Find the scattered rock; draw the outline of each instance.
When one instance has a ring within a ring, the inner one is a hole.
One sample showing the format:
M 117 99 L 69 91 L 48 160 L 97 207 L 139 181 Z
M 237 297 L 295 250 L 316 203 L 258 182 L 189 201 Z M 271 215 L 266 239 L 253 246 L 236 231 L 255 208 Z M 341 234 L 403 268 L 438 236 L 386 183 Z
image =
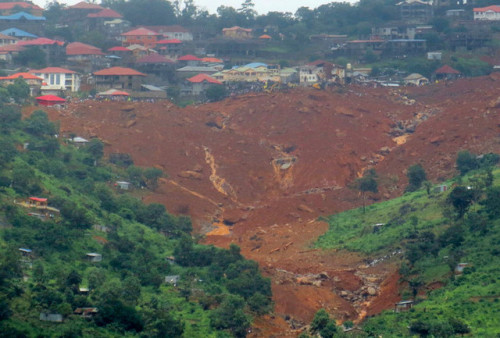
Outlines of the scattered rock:
M 137 123 L 137 120 L 131 120 L 126 123 L 126 128 L 129 128 L 133 126 Z
M 202 176 L 199 172 L 191 171 L 187 170 L 189 171 L 183 171 L 178 174 L 178 176 L 185 178 L 196 179 L 200 180 L 202 177 Z
M 383 155 L 385 155 L 389 154 L 391 150 L 388 146 L 383 146 L 385 147 L 380 148 L 379 153 Z
M 315 213 L 313 212 L 315 211 L 306 205 L 302 204 L 297 207 L 298 210 L 310 213 Z
M 376 289 L 373 287 L 368 287 L 367 289 L 367 293 L 372 296 L 375 296 L 377 293 Z
M 203 167 L 200 165 L 198 164 L 194 166 L 193 171 L 197 172 L 199 173 L 203 171 Z

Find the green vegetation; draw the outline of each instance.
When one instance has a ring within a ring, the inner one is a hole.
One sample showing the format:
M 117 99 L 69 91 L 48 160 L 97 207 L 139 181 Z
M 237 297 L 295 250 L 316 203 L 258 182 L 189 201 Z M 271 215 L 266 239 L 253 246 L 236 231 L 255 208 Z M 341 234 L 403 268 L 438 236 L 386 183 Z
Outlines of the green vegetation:
M 330 229 L 315 243 L 318 248 L 333 248 L 355 251 L 372 256 L 384 256 L 392 252 L 393 259 L 400 261 L 401 295 L 403 299 L 413 299 L 416 303 L 410 311 L 396 313 L 390 310 L 368 320 L 362 325 L 367 336 L 404 336 L 413 335 L 443 337 L 470 333 L 474 336 L 494 336 L 499 333 L 498 320 L 500 313 L 500 252 L 498 248 L 500 243 L 500 169 L 494 167 L 499 157 L 493 153 L 479 156 L 460 151 L 457 161 L 457 169 L 467 176 L 459 176 L 446 184 L 453 189 L 443 192 L 418 190 L 406 194 L 399 198 L 366 207 L 366 214 L 359 208 L 329 217 Z M 462 263 L 463 272 L 457 272 L 458 263 Z M 427 288 L 430 284 L 439 285 L 437 289 Z
M 132 336 L 153 337 L 194 337 L 245 336 L 253 316 L 263 314 L 272 310 L 270 281 L 260 276 L 256 262 L 244 260 L 235 244 L 228 250 L 197 244 L 190 235 L 191 223 L 187 217 L 177 217 L 168 213 L 163 205 L 153 203 L 146 205 L 139 200 L 145 190 L 139 188 L 156 189 L 159 177 L 165 175 L 160 169 L 136 167 L 128 154 L 114 154 L 109 163 L 103 156 L 103 143 L 96 139 L 77 149 L 72 142 L 55 137 L 59 127 L 48 120 L 46 112 L 37 111 L 23 121 L 16 105 L 0 106 L 1 135 L 0 140 L 0 337 L 43 337 L 81 336 L 104 337 Z M 19 204 L 30 197 L 48 198 L 49 208 L 42 207 L 37 209 Z M 44 321 L 40 318 L 50 314 L 62 315 L 63 322 Z M 131 190 L 122 190 L 116 181 L 131 182 Z

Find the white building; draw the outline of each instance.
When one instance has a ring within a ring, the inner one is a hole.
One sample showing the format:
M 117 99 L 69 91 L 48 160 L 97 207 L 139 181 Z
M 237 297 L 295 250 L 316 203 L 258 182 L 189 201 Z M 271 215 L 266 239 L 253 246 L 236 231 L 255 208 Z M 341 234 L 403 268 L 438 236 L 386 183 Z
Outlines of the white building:
M 75 92 L 79 90 L 80 84 L 80 75 L 74 71 L 58 67 L 48 67 L 43 69 L 37 70 L 31 70 L 30 73 L 36 76 L 43 78 L 44 82 L 41 88 L 42 91 L 45 95 L 49 92 L 56 94 L 61 91 L 68 91 Z
M 480 8 L 474 8 L 473 10 L 474 16 L 474 20 L 483 20 L 496 21 L 500 20 L 500 6 L 498 5 L 491 5 L 491 6 Z

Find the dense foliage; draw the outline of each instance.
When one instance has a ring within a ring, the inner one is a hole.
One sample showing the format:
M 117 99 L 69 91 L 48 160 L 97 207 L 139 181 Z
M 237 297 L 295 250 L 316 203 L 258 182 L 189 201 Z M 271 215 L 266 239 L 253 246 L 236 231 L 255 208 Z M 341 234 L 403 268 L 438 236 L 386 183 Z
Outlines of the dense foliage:
M 186 216 L 177 217 L 168 213 L 163 205 L 153 203 L 146 205 L 139 200 L 145 190 L 140 188 L 155 189 L 163 172 L 155 168 L 141 168 L 133 165 L 132 159 L 125 154 L 111 156 L 115 165 L 109 164 L 103 156 L 103 143 L 96 139 L 79 148 L 58 135 L 58 126 L 50 121 L 44 111 L 36 111 L 23 121 L 16 105 L 0 106 L 1 129 L 0 150 L 0 337 L 76 336 L 211 337 L 217 336 L 223 331 L 228 335 L 245 336 L 253 315 L 259 315 L 272 310 L 270 282 L 261 276 L 256 263 L 244 259 L 235 245 L 227 250 L 197 244 L 190 235 L 191 223 Z M 48 199 L 50 209 L 37 209 L 19 204 L 30 196 Z M 130 181 L 132 189 L 122 191 L 116 181 Z M 63 322 L 43 321 L 53 315 L 61 315 Z M 92 261 L 96 255 L 103 258 Z
M 402 299 L 415 301 L 415 305 L 410 311 L 397 313 L 391 310 L 367 320 L 362 327 L 366 336 L 407 336 L 411 335 L 445 337 L 470 333 L 475 336 L 495 336 L 498 332 L 498 317 L 500 313 L 499 283 L 500 267 L 500 215 L 498 211 L 500 203 L 500 169 L 495 167 L 499 156 L 495 154 L 474 155 L 462 150 L 457 156 L 457 169 L 462 175 L 445 184 L 451 189 L 444 191 L 437 189 L 418 190 L 415 183 L 426 179 L 422 169 L 414 166 L 408 172 L 415 191 L 393 200 L 368 206 L 365 214 L 360 208 L 332 216 L 329 220 L 331 229 L 317 241 L 317 247 L 346 249 L 377 256 L 391 256 L 400 261 L 400 282 Z

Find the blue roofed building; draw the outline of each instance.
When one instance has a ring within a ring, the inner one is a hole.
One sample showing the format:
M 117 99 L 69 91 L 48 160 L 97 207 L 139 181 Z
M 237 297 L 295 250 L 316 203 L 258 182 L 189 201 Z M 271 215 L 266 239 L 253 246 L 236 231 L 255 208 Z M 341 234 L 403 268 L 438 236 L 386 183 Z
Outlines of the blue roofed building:
M 31 33 L 43 31 L 46 20 L 46 18 L 42 16 L 36 16 L 26 12 L 21 12 L 5 15 L 0 16 L 0 30 L 8 29 L 14 26 L 18 28 Z
M 29 40 L 38 38 L 38 36 L 14 27 L 13 28 L 9 28 L 2 31 L 0 31 L 0 34 L 2 34 L 20 39 L 21 40 Z

